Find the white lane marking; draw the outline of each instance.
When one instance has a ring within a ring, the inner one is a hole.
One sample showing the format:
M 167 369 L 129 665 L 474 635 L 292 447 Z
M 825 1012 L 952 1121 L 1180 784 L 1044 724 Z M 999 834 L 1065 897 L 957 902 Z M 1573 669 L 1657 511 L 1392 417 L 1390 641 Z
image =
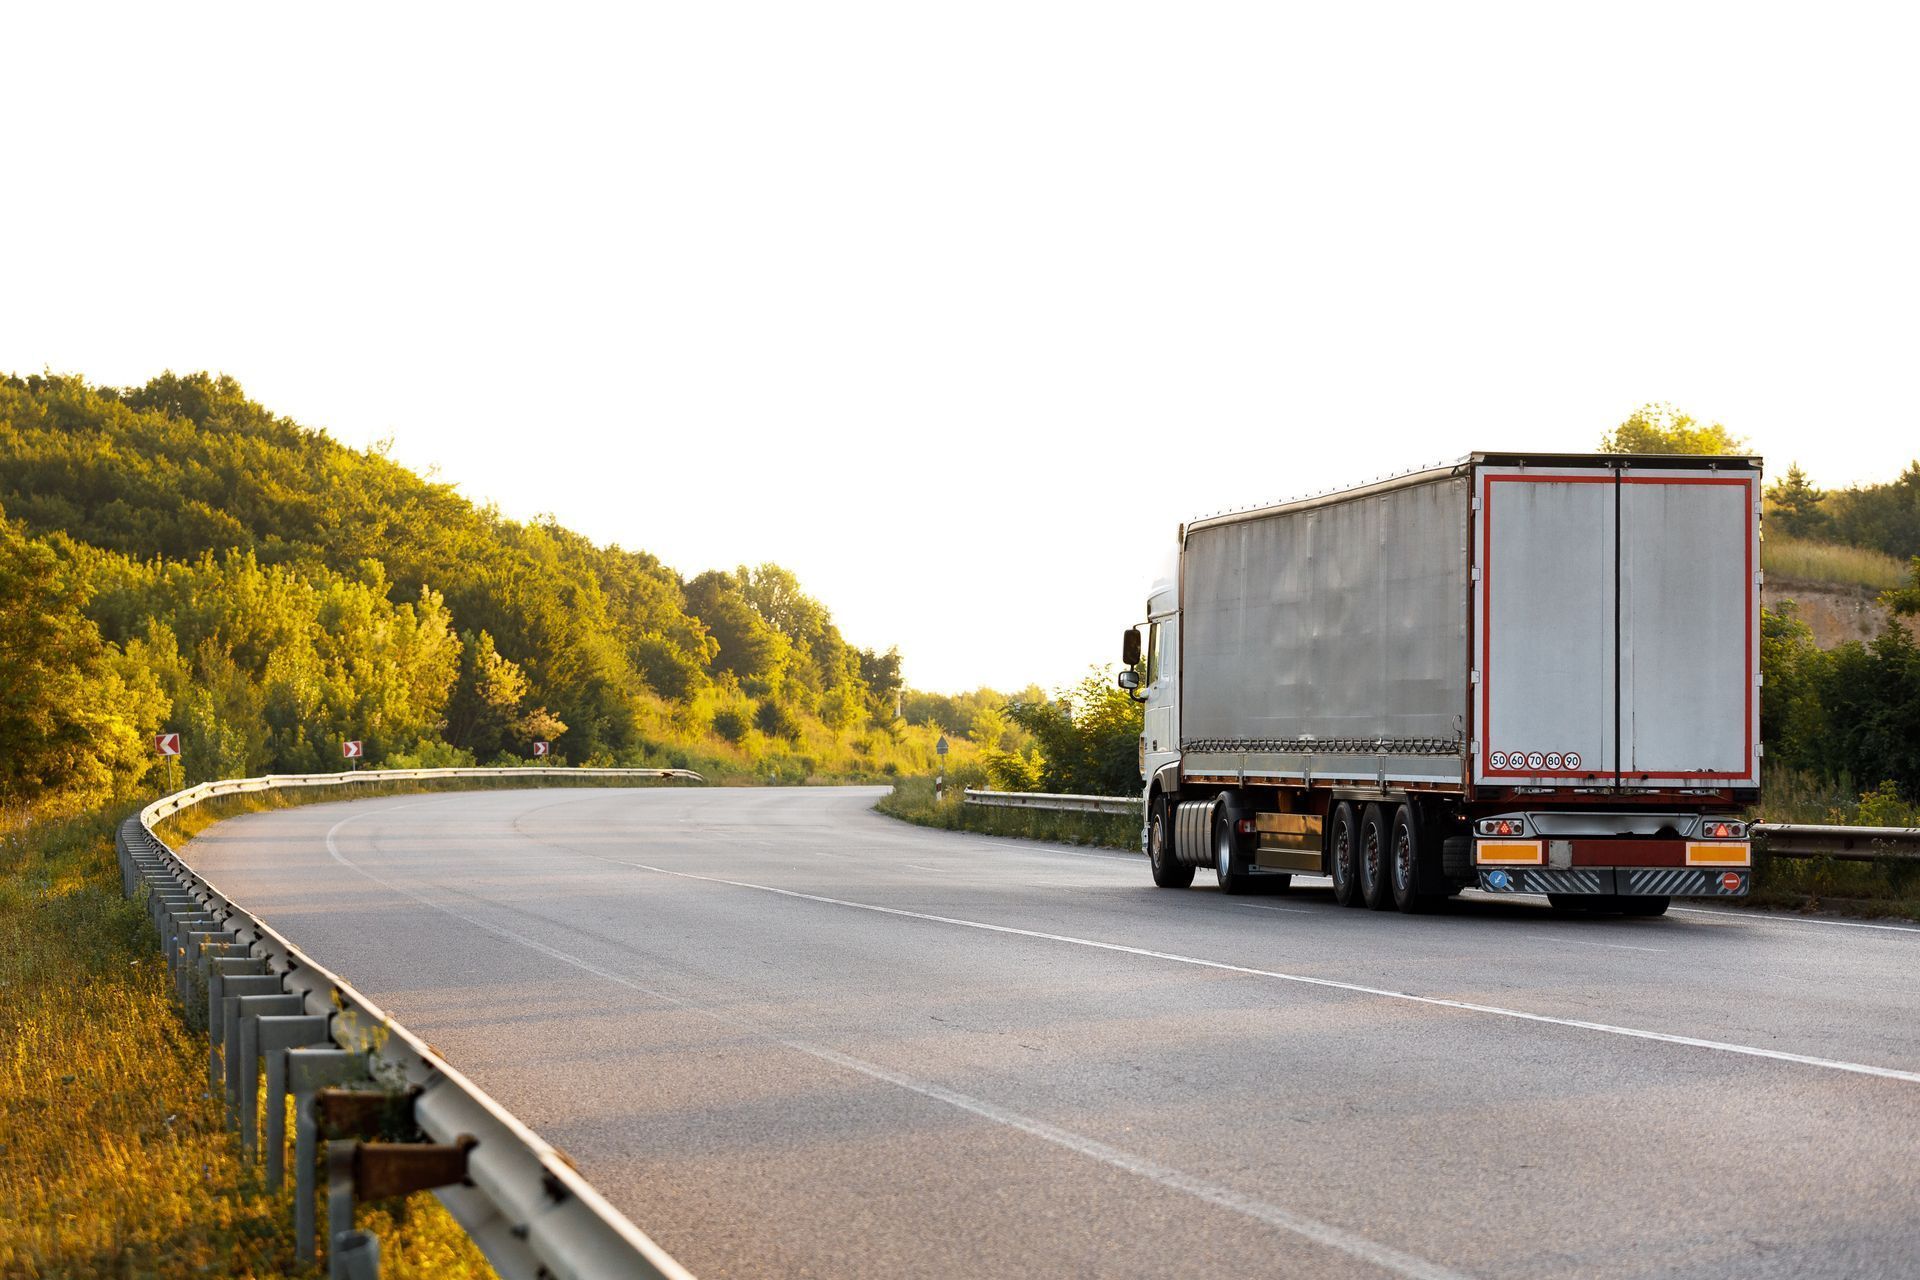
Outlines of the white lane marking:
M 1231 905 L 1248 909 L 1293 913 L 1320 914 L 1313 908 L 1284 906 L 1268 904 L 1246 903 L 1232 903 Z
M 1038 1119 L 822 1046 L 793 1038 L 732 1015 L 723 1014 L 640 983 L 567 952 L 430 899 L 361 868 L 341 853 L 335 837 L 341 828 L 369 813 L 344 818 L 329 830 L 324 841 L 332 859 L 368 879 L 429 908 L 598 977 L 677 1008 L 760 1037 L 784 1047 L 1011 1128 L 1119 1170 L 1310 1240 L 1411 1280 L 1469 1280 L 1460 1273 L 1342 1229 Z
M 946 869 L 932 867 L 910 862 L 901 864 L 905 866 L 926 871 L 938 873 L 944 873 Z
M 1634 946 L 1623 944 L 1583 941 L 1555 935 L 1533 933 L 1522 935 L 1532 938 L 1595 948 L 1602 948 L 1654 953 L 1665 953 L 1670 949 Z
M 1720 917 L 1735 921 L 1793 926 L 1810 925 L 1864 929 L 1920 935 L 1920 928 L 1862 922 L 1832 920 L 1816 918 L 1801 918 L 1772 915 L 1756 911 L 1733 911 L 1718 909 L 1689 908 L 1675 906 L 1668 908 L 1672 912 Z
M 794 890 L 672 870 L 614 858 L 603 860 L 674 877 L 770 893 L 791 898 L 1014 936 L 1019 936 L 1211 969 L 1535 1023 L 1589 1031 L 1920 1084 L 1920 1072 L 1911 1071 L 1584 1020 L 1564 1018 L 1484 1004 L 1378 988 L 1338 980 L 1260 969 L 1151 949 L 833 898 Z

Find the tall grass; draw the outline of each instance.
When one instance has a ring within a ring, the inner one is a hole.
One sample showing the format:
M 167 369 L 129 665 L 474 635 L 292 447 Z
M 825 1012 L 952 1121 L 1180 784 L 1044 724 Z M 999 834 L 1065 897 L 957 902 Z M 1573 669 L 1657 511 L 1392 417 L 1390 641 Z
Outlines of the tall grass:
M 878 811 L 920 825 L 950 830 L 1140 851 L 1141 827 L 1140 818 L 1130 815 L 1110 815 L 974 806 L 962 804 L 962 786 L 948 786 L 944 799 L 936 804 L 933 779 L 921 777 L 898 780 L 890 794 L 881 798 L 875 806 Z
M 1904 586 L 1908 578 L 1908 568 L 1896 558 L 1871 549 L 1800 539 L 1782 535 L 1769 535 L 1762 545 L 1762 567 L 1770 578 L 1801 583 L 1865 587 L 1876 591 Z
M 1827 858 L 1762 858 L 1756 869 L 1751 905 L 1810 909 L 1834 905 L 1864 915 L 1891 915 L 1920 919 L 1920 864 L 1883 861 L 1867 863 Z M 1872 826 L 1920 827 L 1920 806 L 1904 799 L 1890 782 L 1862 793 L 1849 778 L 1827 779 L 1805 771 L 1769 768 L 1763 779 L 1762 802 L 1753 817 L 1767 822 Z
M 218 1275 L 313 1277 L 324 1273 L 295 1263 L 291 1227 L 291 1191 L 268 1195 L 256 1168 L 242 1160 L 208 1091 L 205 1044 L 184 1026 L 152 926 L 141 907 L 122 898 L 112 836 L 121 813 L 103 813 L 59 823 L 13 826 L 0 835 L 0 1159 L 0 1277 L 171 1277 Z M 390 1277 L 486 1277 L 494 1273 L 432 1195 L 423 1193 L 393 1207 L 363 1209 L 357 1223 L 381 1235 L 384 1273 Z

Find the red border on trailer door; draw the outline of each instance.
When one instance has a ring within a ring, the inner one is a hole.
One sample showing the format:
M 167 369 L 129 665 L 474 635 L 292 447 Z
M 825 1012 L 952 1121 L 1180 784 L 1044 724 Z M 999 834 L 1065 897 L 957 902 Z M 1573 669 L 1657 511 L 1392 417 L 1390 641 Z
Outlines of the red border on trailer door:
M 1551 777 L 1585 780 L 1604 772 L 1624 775 L 1624 771 L 1492 769 L 1488 763 L 1491 747 L 1490 699 L 1491 695 L 1490 644 L 1492 626 L 1491 603 L 1491 495 L 1493 482 L 1570 483 L 1619 483 L 1739 486 L 1753 491 L 1756 476 L 1733 477 L 1691 476 L 1637 477 L 1610 471 L 1602 474 L 1481 474 L 1481 709 L 1479 771 L 1484 778 L 1519 779 Z M 1750 599 L 1745 610 L 1745 648 L 1743 657 L 1746 675 L 1744 718 L 1747 769 L 1736 775 L 1702 770 L 1634 770 L 1635 776 L 1694 779 L 1721 779 L 1736 785 L 1755 773 L 1754 710 L 1754 641 L 1755 609 Z M 1754 589 L 1755 504 L 1750 495 L 1745 507 L 1746 535 L 1743 547 L 1747 589 Z M 1615 741 L 1616 763 L 1621 744 Z

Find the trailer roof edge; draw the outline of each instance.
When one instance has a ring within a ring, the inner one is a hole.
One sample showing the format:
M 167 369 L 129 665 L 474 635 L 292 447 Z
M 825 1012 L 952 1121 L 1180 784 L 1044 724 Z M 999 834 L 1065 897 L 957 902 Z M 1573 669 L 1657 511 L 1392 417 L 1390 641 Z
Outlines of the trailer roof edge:
M 1196 530 L 1318 507 L 1455 477 L 1476 466 L 1609 467 L 1654 466 L 1664 470 L 1760 469 L 1763 460 L 1757 455 L 1694 455 L 1525 452 L 1475 452 L 1452 462 L 1433 464 L 1362 484 L 1238 510 L 1220 512 L 1192 519 L 1180 527 L 1181 541 Z

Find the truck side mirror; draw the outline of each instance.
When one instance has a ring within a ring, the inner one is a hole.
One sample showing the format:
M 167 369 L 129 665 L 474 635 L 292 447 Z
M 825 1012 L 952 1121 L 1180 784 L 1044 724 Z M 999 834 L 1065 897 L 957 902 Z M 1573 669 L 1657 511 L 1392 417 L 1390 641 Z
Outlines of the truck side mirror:
M 1122 666 L 1131 668 L 1139 663 L 1141 650 L 1141 637 L 1137 627 L 1129 627 L 1123 633 Z
M 1124 669 L 1118 673 L 1117 679 L 1118 687 L 1129 692 L 1137 689 L 1140 685 L 1140 678 L 1137 672 L 1131 669 Z

